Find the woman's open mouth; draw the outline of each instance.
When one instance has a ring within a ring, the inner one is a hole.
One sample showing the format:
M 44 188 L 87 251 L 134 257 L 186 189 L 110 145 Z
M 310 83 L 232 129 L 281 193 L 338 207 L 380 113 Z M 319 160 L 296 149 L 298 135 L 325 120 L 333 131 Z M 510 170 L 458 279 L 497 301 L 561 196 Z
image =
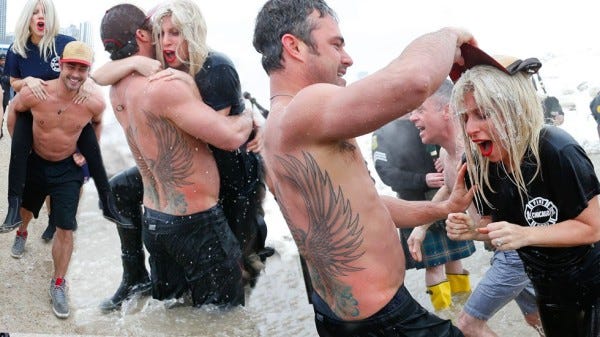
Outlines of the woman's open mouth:
M 38 22 L 36 26 L 38 31 L 44 31 L 45 25 L 45 23 L 43 22 Z
M 489 141 L 483 141 L 479 143 L 478 144 L 478 145 L 483 156 L 486 157 L 490 156 L 493 150 L 493 142 Z
M 165 61 L 169 64 L 174 63 L 177 59 L 176 53 L 173 51 L 169 50 L 165 50 L 164 52 L 163 50 L 163 55 L 165 59 Z

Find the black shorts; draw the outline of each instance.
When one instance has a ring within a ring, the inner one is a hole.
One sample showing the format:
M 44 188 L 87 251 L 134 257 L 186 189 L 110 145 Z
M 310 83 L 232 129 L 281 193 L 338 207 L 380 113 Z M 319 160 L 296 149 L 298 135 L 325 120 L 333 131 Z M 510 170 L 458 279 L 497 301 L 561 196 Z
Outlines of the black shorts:
M 358 321 L 343 321 L 331 316 L 332 312 L 327 305 L 315 292 L 312 297 L 315 313 L 315 320 L 318 333 L 320 337 L 396 337 L 400 336 L 409 337 L 464 337 L 461 331 L 453 325 L 450 320 L 444 320 L 429 312 L 414 300 L 403 284 L 396 294 L 385 307 L 375 314 L 366 319 Z
M 224 305 L 244 305 L 244 290 L 241 271 L 241 254 L 239 245 L 231 231 L 221 208 L 217 205 L 206 211 L 192 215 L 176 216 L 145 208 L 143 216 L 143 240 L 150 254 L 149 260 L 151 269 L 152 289 L 153 297 L 160 300 L 181 297 L 187 290 L 191 290 L 194 307 L 206 304 Z
M 36 154 L 32 152 L 28 158 L 27 176 L 23 196 L 22 207 L 32 212 L 36 219 L 47 195 L 51 197 L 49 223 L 59 228 L 67 230 L 76 230 L 77 225 L 76 221 L 76 217 L 81 187 L 83 183 L 83 173 L 80 167 L 76 165 L 71 156 L 58 162 L 47 161 Z

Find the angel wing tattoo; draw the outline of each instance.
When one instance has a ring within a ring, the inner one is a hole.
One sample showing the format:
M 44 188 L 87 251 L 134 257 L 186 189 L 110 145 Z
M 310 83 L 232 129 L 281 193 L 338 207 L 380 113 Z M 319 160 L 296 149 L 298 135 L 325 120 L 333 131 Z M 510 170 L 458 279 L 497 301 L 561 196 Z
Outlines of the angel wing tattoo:
M 320 168 L 314 158 L 309 153 L 303 153 L 304 162 L 290 155 L 276 158 L 283 169 L 285 179 L 296 188 L 298 193 L 302 196 L 308 217 L 308 226 L 300 226 L 292 221 L 285 206 L 285 202 L 278 197 L 278 201 L 284 217 L 298 246 L 300 253 L 308 262 L 313 286 L 336 303 L 335 307 L 330 309 L 339 314 L 355 316 L 359 315 L 358 302 L 354 297 L 350 286 L 339 281 L 339 277 L 365 269 L 354 263 L 365 253 L 360 248 L 363 240 L 362 235 L 363 227 L 359 222 L 359 214 L 353 214 L 350 202 L 345 198 L 342 188 L 333 186 L 328 173 Z M 275 187 L 276 195 L 281 196 L 279 189 Z

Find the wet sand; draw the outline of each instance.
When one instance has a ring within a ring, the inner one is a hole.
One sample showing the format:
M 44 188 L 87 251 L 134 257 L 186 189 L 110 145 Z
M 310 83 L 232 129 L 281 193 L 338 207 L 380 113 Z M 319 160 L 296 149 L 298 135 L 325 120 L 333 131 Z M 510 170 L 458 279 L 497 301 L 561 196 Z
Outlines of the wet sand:
M 0 332 L 32 332 L 45 333 L 50 332 L 59 333 L 63 331 L 72 333 L 76 331 L 76 327 L 71 320 L 56 320 L 50 308 L 48 292 L 53 265 L 51 257 L 51 245 L 43 243 L 40 237 L 47 222 L 47 214 L 44 209 L 44 212 L 37 221 L 33 221 L 30 227 L 25 258 L 20 260 L 10 257 L 10 251 L 14 238 L 15 232 L 0 235 Z M 0 211 L 3 221 L 6 214 L 6 198 L 8 167 L 10 151 L 10 138 L 4 129 L 4 136 L 0 141 Z

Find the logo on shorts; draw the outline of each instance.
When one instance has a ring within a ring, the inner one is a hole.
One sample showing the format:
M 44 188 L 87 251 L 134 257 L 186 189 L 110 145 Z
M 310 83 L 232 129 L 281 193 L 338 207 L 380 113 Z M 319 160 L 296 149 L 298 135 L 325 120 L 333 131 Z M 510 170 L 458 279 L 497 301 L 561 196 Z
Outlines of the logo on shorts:
M 56 56 L 51 60 L 50 65 L 52 70 L 56 72 L 60 72 L 60 65 L 59 67 L 60 61 L 59 63 L 60 59 L 58 56 Z
M 539 197 L 533 199 L 528 202 L 525 208 L 524 215 L 526 220 L 531 227 L 539 226 L 554 225 L 557 221 L 558 212 L 557 208 L 553 202 L 547 199 Z

